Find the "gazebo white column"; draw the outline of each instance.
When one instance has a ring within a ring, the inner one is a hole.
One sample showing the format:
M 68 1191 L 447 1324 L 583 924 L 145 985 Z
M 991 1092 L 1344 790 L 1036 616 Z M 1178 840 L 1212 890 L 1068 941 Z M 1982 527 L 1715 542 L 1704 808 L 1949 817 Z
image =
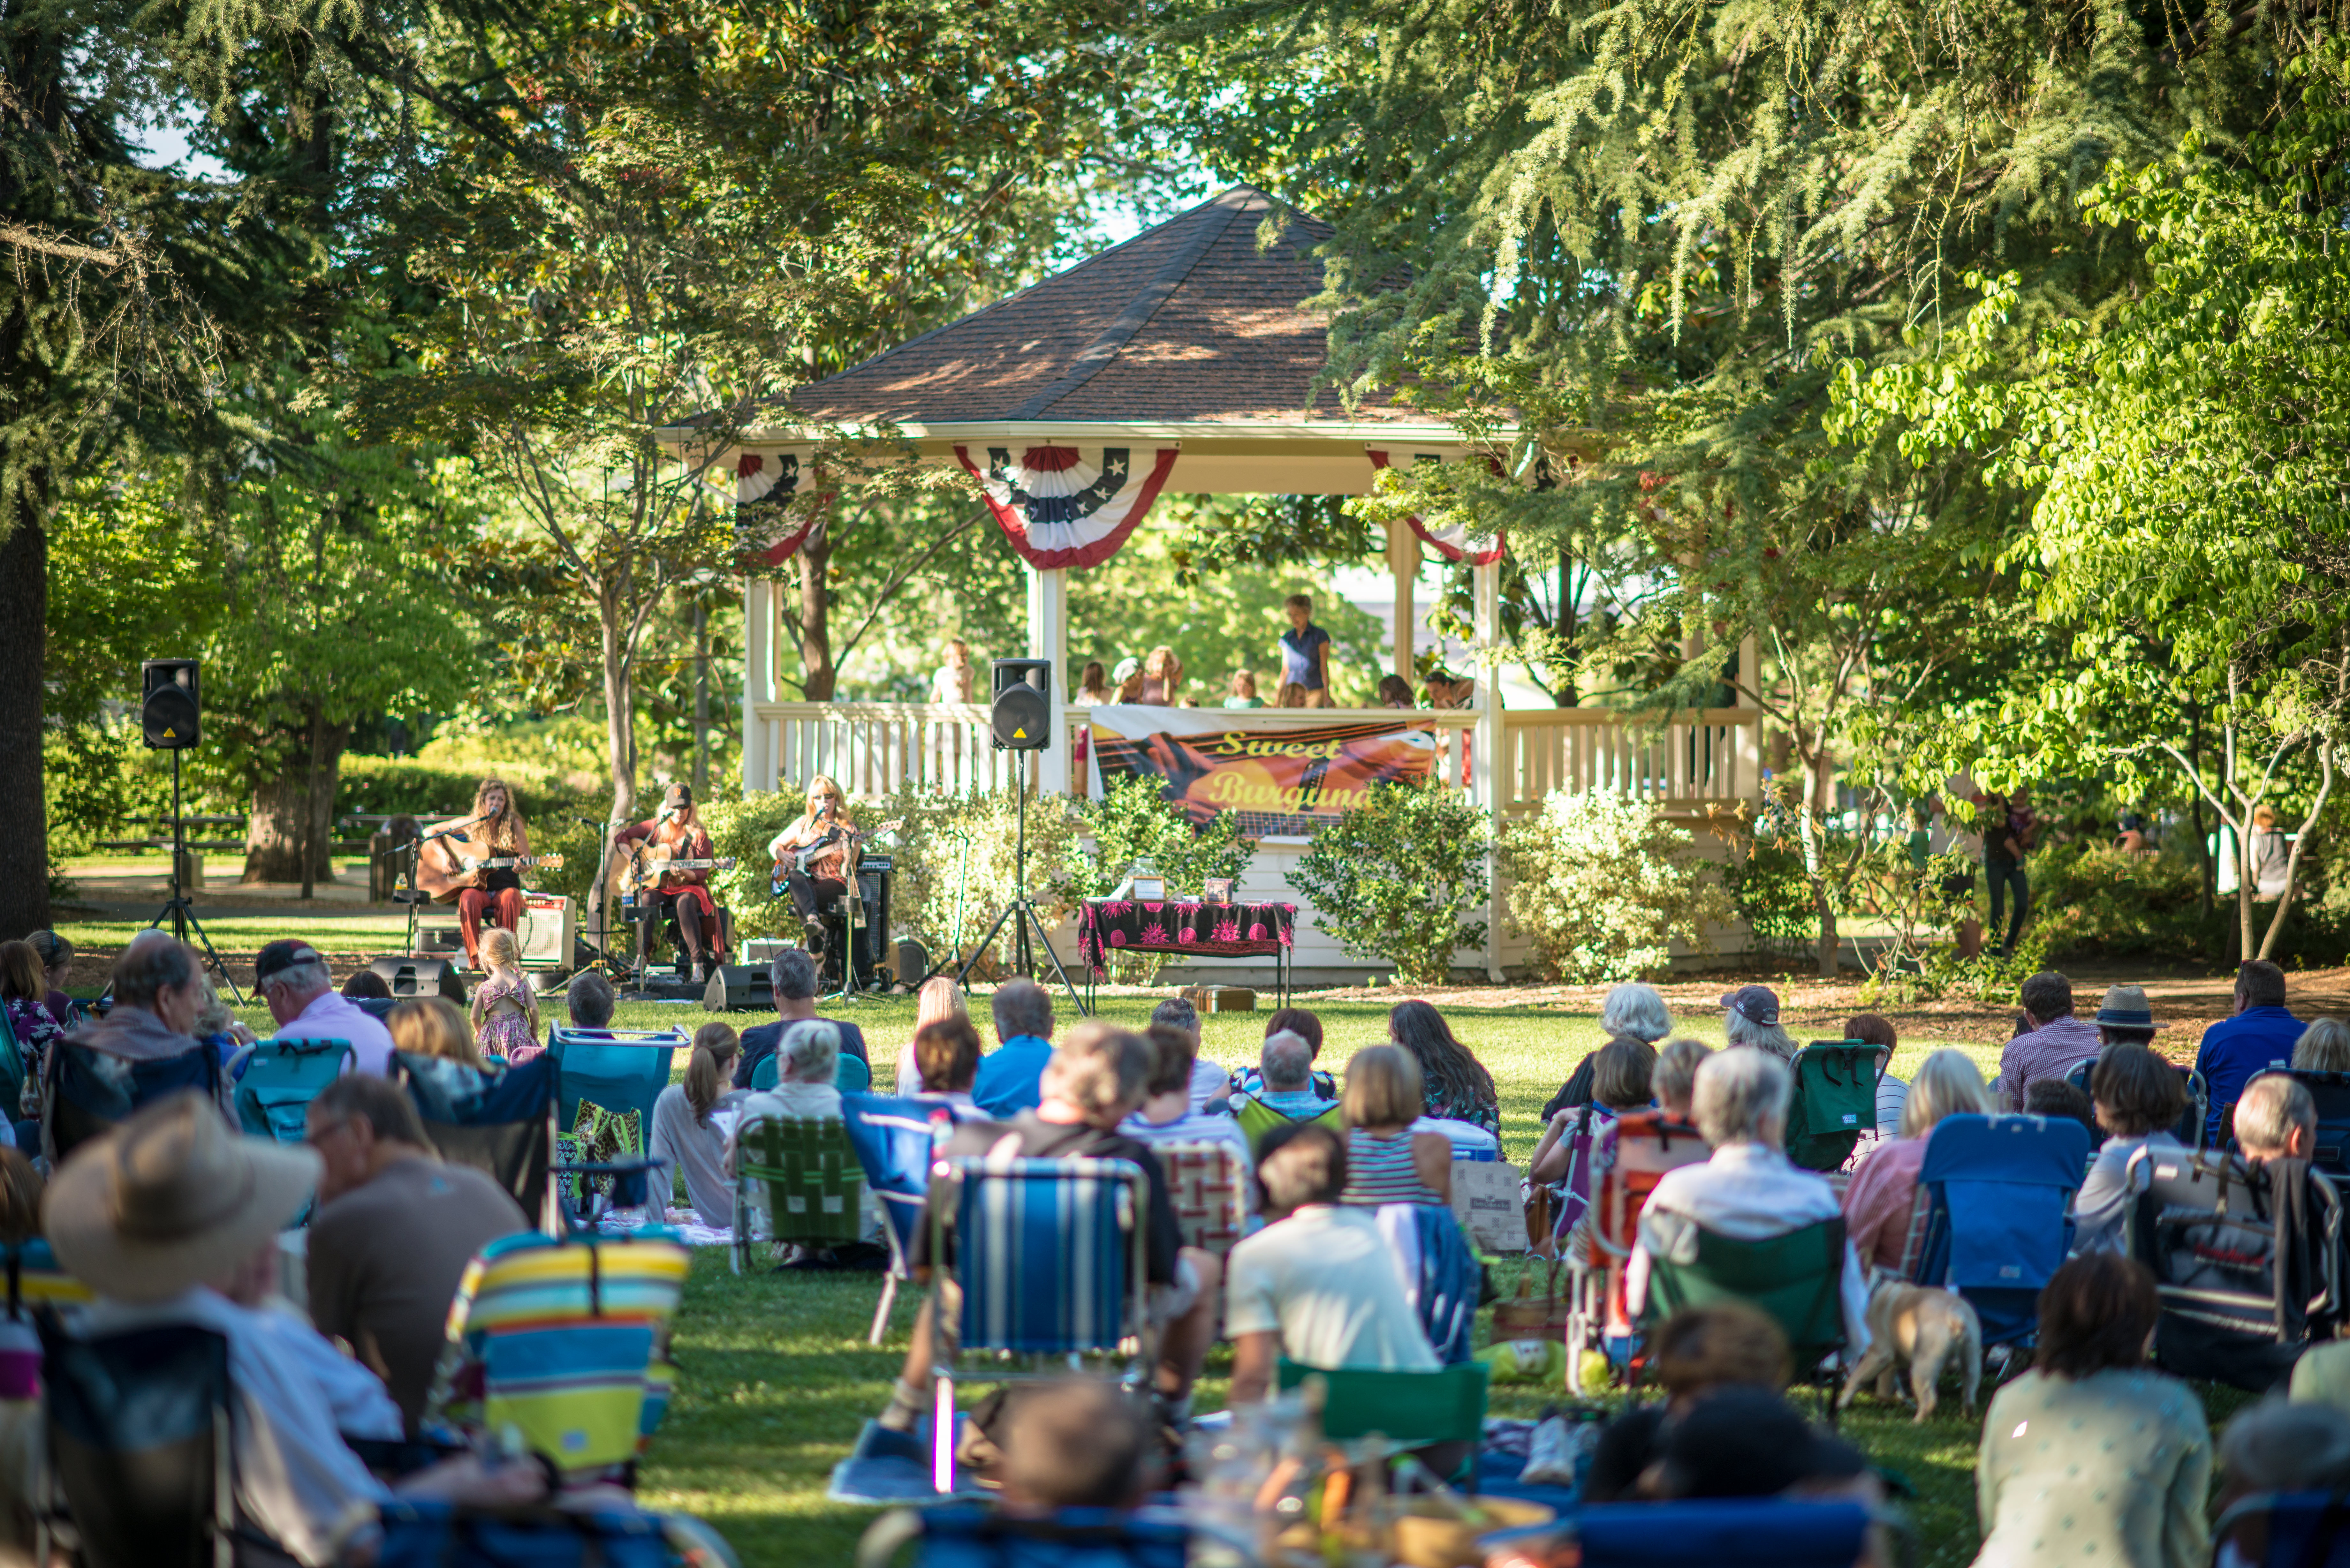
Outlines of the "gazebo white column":
M 1067 623 L 1066 572 L 1062 569 L 1041 570 L 1031 566 L 1027 569 L 1028 602 L 1028 657 L 1051 661 L 1048 732 L 1050 744 L 1042 760 L 1040 789 L 1074 794 L 1066 697 L 1072 681 L 1066 667 Z
M 758 718 L 758 705 L 774 701 L 771 640 L 773 584 L 754 575 L 746 576 L 744 605 L 744 676 L 742 709 L 742 782 L 745 791 L 770 786 L 776 778 L 775 760 L 767 754 L 767 726 Z
M 1499 826 L 1503 774 L 1504 707 L 1501 686 L 1500 560 L 1472 566 L 1473 628 L 1476 659 L 1474 697 L 1477 718 L 1471 747 L 1471 800 Z M 1502 928 L 1504 911 L 1497 855 L 1489 850 L 1487 857 L 1488 898 L 1485 958 L 1488 978 L 1497 983 L 1503 980 L 1501 960 Z
M 1416 612 L 1414 590 L 1421 557 L 1419 538 L 1406 521 L 1396 519 L 1388 521 L 1386 555 L 1393 583 L 1392 673 L 1410 683 L 1414 679 L 1414 651 Z

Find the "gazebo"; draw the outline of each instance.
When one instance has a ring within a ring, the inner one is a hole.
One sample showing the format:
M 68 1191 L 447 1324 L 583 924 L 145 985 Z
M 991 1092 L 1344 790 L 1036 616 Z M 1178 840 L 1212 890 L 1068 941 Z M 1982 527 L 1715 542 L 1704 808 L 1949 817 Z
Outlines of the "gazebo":
M 1109 559 L 1165 493 L 1367 494 L 1380 465 L 1456 460 L 1471 451 L 1457 431 L 1373 393 L 1350 409 L 1315 380 L 1326 364 L 1327 320 L 1300 304 L 1321 290 L 1324 225 L 1240 186 L 1014 295 L 798 391 L 721 460 L 742 501 L 814 486 L 811 460 L 820 432 L 893 427 L 926 462 L 959 464 L 978 480 L 997 524 L 1028 568 L 1028 656 L 1053 661 L 1052 749 L 1040 757 L 990 750 L 984 705 L 779 701 L 774 670 L 781 639 L 775 584 L 754 574 L 747 584 L 743 775 L 745 789 L 770 790 L 827 772 L 853 794 L 1008 784 L 1022 756 L 1036 786 L 1082 794 L 1089 781 L 1072 775 L 1072 737 L 1092 712 L 1070 704 L 1066 576 Z M 1483 664 L 1468 710 L 1413 713 L 1412 723 L 1467 740 L 1467 787 L 1477 805 L 1503 813 L 1529 809 L 1555 787 L 1620 787 L 1690 805 L 1753 797 L 1760 784 L 1758 714 L 1740 710 L 1702 711 L 1635 727 L 1605 709 L 1504 711 L 1494 661 Z M 1413 587 L 1425 550 L 1473 566 L 1475 647 L 1481 657 L 1498 648 L 1501 541 L 1435 534 L 1415 519 L 1389 526 L 1386 555 L 1395 583 L 1394 672 L 1411 677 Z M 1287 888 L 1286 865 L 1307 842 L 1266 838 L 1248 880 L 1253 889 Z M 1222 715 L 1235 727 L 1272 731 L 1329 722 L 1339 711 L 1266 709 Z M 1354 967 L 1301 919 L 1297 958 L 1306 970 Z M 1484 965 L 1495 980 L 1507 956 L 1496 878 Z M 764 558 L 782 569 L 800 540 L 779 540 Z

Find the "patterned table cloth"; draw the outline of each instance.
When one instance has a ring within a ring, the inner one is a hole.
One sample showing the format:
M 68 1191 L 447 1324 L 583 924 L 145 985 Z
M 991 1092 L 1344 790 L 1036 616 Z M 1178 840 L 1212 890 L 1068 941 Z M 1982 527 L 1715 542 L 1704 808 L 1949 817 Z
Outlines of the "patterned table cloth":
M 1097 971 L 1105 968 L 1109 954 L 1121 950 L 1218 958 L 1276 956 L 1292 945 L 1295 905 L 1277 902 L 1216 904 L 1174 901 L 1085 900 L 1079 910 L 1079 960 Z

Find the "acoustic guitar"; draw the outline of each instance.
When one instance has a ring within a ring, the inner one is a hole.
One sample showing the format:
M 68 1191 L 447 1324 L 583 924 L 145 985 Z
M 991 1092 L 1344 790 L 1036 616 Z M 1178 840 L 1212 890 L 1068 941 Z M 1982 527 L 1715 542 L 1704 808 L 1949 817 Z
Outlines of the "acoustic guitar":
M 612 864 L 609 890 L 613 897 L 634 898 L 649 890 L 658 890 L 671 873 L 698 870 L 730 870 L 739 863 L 734 857 L 691 858 L 676 857 L 669 847 L 649 839 L 635 846 L 629 853 L 616 857 Z
M 475 876 L 482 871 L 510 869 L 518 871 L 535 867 L 558 870 L 566 864 L 560 854 L 482 857 L 450 856 L 446 860 L 429 853 L 420 857 L 416 877 L 418 888 L 439 904 L 455 904 L 464 889 L 476 886 Z

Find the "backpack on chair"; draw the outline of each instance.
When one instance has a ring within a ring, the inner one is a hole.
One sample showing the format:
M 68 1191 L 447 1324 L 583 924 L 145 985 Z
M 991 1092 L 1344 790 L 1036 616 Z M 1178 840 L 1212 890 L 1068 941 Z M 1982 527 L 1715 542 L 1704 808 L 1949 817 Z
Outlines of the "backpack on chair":
M 1785 1131 L 1785 1153 L 1793 1165 L 1817 1171 L 1835 1171 L 1848 1158 L 1862 1134 L 1875 1132 L 1878 1047 L 1864 1042 L 1813 1042 L 1790 1064 L 1794 1081 Z

